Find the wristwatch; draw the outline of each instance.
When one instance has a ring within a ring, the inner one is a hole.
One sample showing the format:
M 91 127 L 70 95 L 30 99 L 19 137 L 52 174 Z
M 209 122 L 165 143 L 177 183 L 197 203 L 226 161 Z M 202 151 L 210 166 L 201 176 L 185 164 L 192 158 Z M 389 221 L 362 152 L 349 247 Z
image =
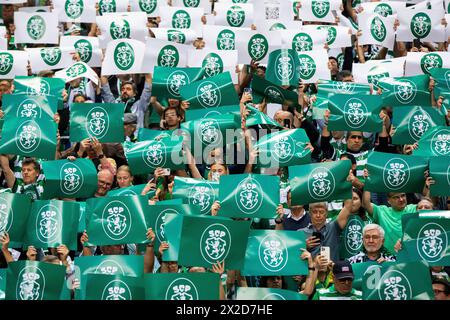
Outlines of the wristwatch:
M 282 224 L 283 220 L 279 218 L 276 218 L 275 221 L 276 224 Z
M 99 156 L 98 154 L 98 159 L 100 159 L 104 158 L 104 154 L 100 154 Z

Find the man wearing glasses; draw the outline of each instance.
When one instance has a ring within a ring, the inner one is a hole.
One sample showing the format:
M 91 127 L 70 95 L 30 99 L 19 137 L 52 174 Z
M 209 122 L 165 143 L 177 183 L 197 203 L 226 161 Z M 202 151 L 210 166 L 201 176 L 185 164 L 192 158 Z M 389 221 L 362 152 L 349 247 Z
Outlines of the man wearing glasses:
M 98 172 L 97 178 L 98 176 L 98 186 L 97 190 L 95 194 L 95 197 L 104 197 L 111 188 L 114 180 L 114 176 L 109 169 L 103 169 Z

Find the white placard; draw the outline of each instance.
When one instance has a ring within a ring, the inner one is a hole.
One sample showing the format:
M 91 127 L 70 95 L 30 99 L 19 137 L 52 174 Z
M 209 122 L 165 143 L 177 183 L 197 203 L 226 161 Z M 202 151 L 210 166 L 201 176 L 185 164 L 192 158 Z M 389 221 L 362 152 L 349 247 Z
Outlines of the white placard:
M 31 7 L 22 7 L 18 8 L 18 11 L 29 12 L 29 13 L 38 12 L 51 12 L 51 7 L 49 6 L 35 6 Z
M 215 23 L 217 25 L 227 26 L 234 27 L 250 27 L 254 23 L 253 12 L 253 4 L 231 3 L 216 3 L 214 7 L 214 11 L 216 12 Z
M 378 80 L 384 77 L 400 77 L 404 76 L 404 65 L 406 58 L 402 56 L 401 58 L 397 58 L 385 60 L 371 60 L 365 63 L 353 63 L 352 72 L 355 82 L 368 84 L 372 83 L 376 84 Z
M 86 78 L 90 80 L 98 86 L 98 77 L 96 73 L 86 64 L 82 62 L 76 62 L 67 68 L 62 70 L 55 73 L 55 78 L 59 78 L 64 79 L 66 83 L 79 78 Z
M 303 28 L 300 30 L 280 30 L 279 33 L 281 34 L 282 42 L 282 49 L 293 49 L 299 52 L 323 49 L 328 35 L 327 31 L 323 30 L 319 30 L 311 28 Z
M 144 58 L 145 62 L 143 68 L 146 73 L 152 73 L 155 66 L 170 67 L 187 67 L 187 57 L 188 51 L 191 47 L 191 46 L 180 44 L 166 40 L 162 40 L 154 38 L 149 38 L 146 42 L 146 46 Z
M 165 28 L 151 28 L 150 30 L 154 35 L 156 39 L 166 40 L 182 44 L 192 44 L 197 39 L 197 35 L 195 31 L 190 29 L 185 29 Z
M 129 0 L 98 0 L 98 2 L 99 14 L 102 15 L 106 13 L 111 13 L 126 12 L 128 9 L 129 4 Z
M 257 27 L 264 24 L 266 20 L 274 20 L 282 22 L 294 20 L 295 14 L 292 8 L 292 2 L 284 0 L 266 0 L 253 3 L 257 5 L 253 7 L 254 15 L 254 23 Z
M 406 10 L 399 12 L 398 19 L 400 24 L 397 31 L 397 41 L 412 41 L 415 39 L 419 39 L 423 41 L 445 42 L 445 27 L 441 23 L 441 21 L 444 17 L 444 10 L 435 10 L 431 9 L 429 10 Z
M 241 30 L 236 33 L 237 42 L 236 40 L 238 55 L 238 64 L 250 64 L 251 59 L 263 64 L 267 64 L 268 58 L 270 52 L 281 48 L 281 38 L 280 31 L 263 31 L 245 30 Z
M 313 29 L 324 30 L 327 32 L 327 36 L 326 40 L 329 49 L 347 47 L 351 46 L 351 37 L 352 33 L 351 28 L 343 26 L 323 25 L 319 26 L 315 25 L 308 26 L 303 26 L 304 29 Z
M 161 21 L 159 27 L 173 28 L 186 29 L 192 29 L 196 32 L 199 37 L 202 33 L 202 23 L 201 19 L 204 13 L 203 8 L 196 8 L 174 7 L 169 7 L 164 10 L 160 12 Z
M 446 33 L 446 38 L 450 37 L 450 14 L 445 14 L 445 18 L 447 22 Z M 449 49 L 450 51 L 450 46 Z
M 394 15 L 403 10 L 406 8 L 406 2 L 402 2 L 398 1 L 399 2 L 387 1 L 382 1 L 378 2 L 366 2 L 359 5 L 363 8 L 362 14 L 363 13 L 376 13 L 384 17 L 386 17 L 389 15 Z M 358 20 L 359 22 L 359 17 Z
M 73 61 L 73 55 L 76 51 L 71 48 L 63 47 L 46 47 L 44 48 L 29 48 L 25 50 L 28 52 L 32 72 L 37 73 L 44 70 L 51 70 L 62 69 L 72 65 Z
M 86 63 L 91 67 L 101 67 L 102 61 L 102 52 L 99 46 L 99 41 L 97 37 L 77 36 L 63 36 L 60 40 L 60 47 L 68 47 L 73 49 L 79 54 L 81 61 Z
M 24 51 L 12 50 L 5 50 L 0 52 L 0 79 L 12 79 L 16 76 L 28 76 L 27 64 L 28 66 L 28 53 Z
M 406 59 L 405 72 L 405 76 L 413 76 L 423 74 L 429 74 L 429 70 L 436 68 L 450 68 L 450 52 L 433 52 L 429 53 L 417 52 L 408 52 Z
M 132 39 L 119 39 L 109 42 L 106 49 L 105 58 L 102 65 L 102 75 L 132 74 L 137 73 L 143 73 L 143 66 L 145 50 L 146 46 L 145 43 Z
M 352 32 L 352 34 L 356 34 L 358 31 L 358 25 L 356 24 L 350 19 L 346 17 L 339 11 L 337 11 L 337 16 L 339 19 L 339 26 L 342 26 L 350 28 Z
M 0 4 L 19 4 L 27 2 L 27 0 L 0 0 Z
M 167 5 L 167 1 L 165 0 L 130 0 L 131 10 L 133 12 L 141 11 L 146 13 L 148 17 L 155 17 L 159 16 L 159 14 L 160 10 L 164 10 Z
M 330 71 L 328 67 L 328 54 L 326 50 L 322 49 L 316 50 L 303 52 L 299 53 L 299 73 L 300 77 L 303 83 L 314 83 L 320 80 L 330 80 L 331 76 Z
M 300 21 L 286 21 L 270 20 L 266 20 L 262 25 L 258 25 L 257 28 L 258 31 L 268 32 L 269 31 L 285 30 L 290 29 L 296 30 L 302 27 L 303 23 Z
M 199 50 L 191 49 L 188 53 L 188 67 L 202 67 L 204 70 L 206 78 L 217 75 L 226 71 L 233 71 L 230 73 L 235 74 L 235 68 L 237 64 L 238 56 L 237 50 L 215 50 L 205 49 Z
M 57 13 L 39 12 L 40 13 L 16 12 L 14 13 L 15 31 L 15 43 L 18 44 L 22 43 L 35 44 L 58 44 L 59 40 L 58 17 Z
M 387 48 L 391 50 L 393 49 L 395 42 L 395 31 L 394 29 L 395 17 L 391 15 L 386 17 L 384 17 L 375 13 L 364 13 L 364 12 L 358 15 L 359 26 L 360 28 L 361 34 L 358 38 L 358 45 L 379 45 Z
M 8 40 L 6 38 L 6 27 L 4 26 L 0 26 L 0 50 L 7 50 L 8 48 Z
M 177 7 L 198 8 L 203 8 L 205 13 L 206 14 L 210 14 L 212 11 L 212 2 L 209 0 L 172 0 L 172 6 Z
M 334 10 L 338 11 L 342 1 L 336 0 L 301 0 L 301 6 L 299 9 L 299 18 L 305 21 L 313 21 L 322 22 L 335 23 L 336 19 L 332 11 Z
M 60 0 L 58 1 L 53 1 L 54 10 L 58 12 L 59 20 L 61 22 L 73 22 L 94 23 L 96 20 L 96 4 L 97 0 Z
M 242 31 L 240 35 L 245 36 L 244 32 L 250 34 L 251 30 L 248 28 L 237 28 L 226 26 L 209 26 L 203 25 L 203 39 L 205 42 L 205 47 L 210 49 L 217 50 L 233 50 L 237 49 L 236 43 L 237 41 L 237 32 Z

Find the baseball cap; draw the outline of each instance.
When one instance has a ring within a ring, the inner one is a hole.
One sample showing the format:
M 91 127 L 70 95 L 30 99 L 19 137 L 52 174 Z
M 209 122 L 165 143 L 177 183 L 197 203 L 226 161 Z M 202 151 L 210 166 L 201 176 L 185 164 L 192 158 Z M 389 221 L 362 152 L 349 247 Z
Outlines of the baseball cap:
M 345 278 L 349 278 L 353 279 L 354 278 L 353 271 L 351 265 L 348 261 L 338 261 L 334 264 L 333 269 L 333 273 L 335 278 L 339 280 Z
M 135 114 L 131 113 L 125 113 L 124 116 L 124 124 L 137 124 L 137 116 Z

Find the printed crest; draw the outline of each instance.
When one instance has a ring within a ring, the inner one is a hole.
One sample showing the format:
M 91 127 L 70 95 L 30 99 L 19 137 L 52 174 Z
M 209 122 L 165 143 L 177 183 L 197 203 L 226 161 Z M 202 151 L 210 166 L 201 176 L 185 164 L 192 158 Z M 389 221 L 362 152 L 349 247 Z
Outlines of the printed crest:
M 267 270 L 271 272 L 277 272 L 283 269 L 287 265 L 288 259 L 288 250 L 285 241 L 275 234 L 271 234 L 266 236 L 261 240 L 258 251 L 258 254 L 261 265 Z
M 175 280 L 171 282 L 167 288 L 165 296 L 165 300 L 199 300 L 198 290 L 194 283 L 190 280 L 186 278 L 182 277 Z
M 200 249 L 202 257 L 209 263 L 214 264 L 218 261 L 224 261 L 228 255 L 231 245 L 231 233 L 225 225 L 219 223 L 215 223 L 206 228 L 202 234 L 200 241 Z
M 417 236 L 417 250 L 421 258 L 429 262 L 436 262 L 440 260 L 446 254 L 445 251 L 448 245 L 448 240 L 446 230 L 440 225 L 436 223 L 428 223 L 422 227 Z
M 122 202 L 117 200 L 113 200 L 105 207 L 102 213 L 102 227 L 107 237 L 113 240 L 121 240 L 125 238 L 129 233 L 131 229 L 132 225 L 132 220 L 130 211 L 126 205 Z

